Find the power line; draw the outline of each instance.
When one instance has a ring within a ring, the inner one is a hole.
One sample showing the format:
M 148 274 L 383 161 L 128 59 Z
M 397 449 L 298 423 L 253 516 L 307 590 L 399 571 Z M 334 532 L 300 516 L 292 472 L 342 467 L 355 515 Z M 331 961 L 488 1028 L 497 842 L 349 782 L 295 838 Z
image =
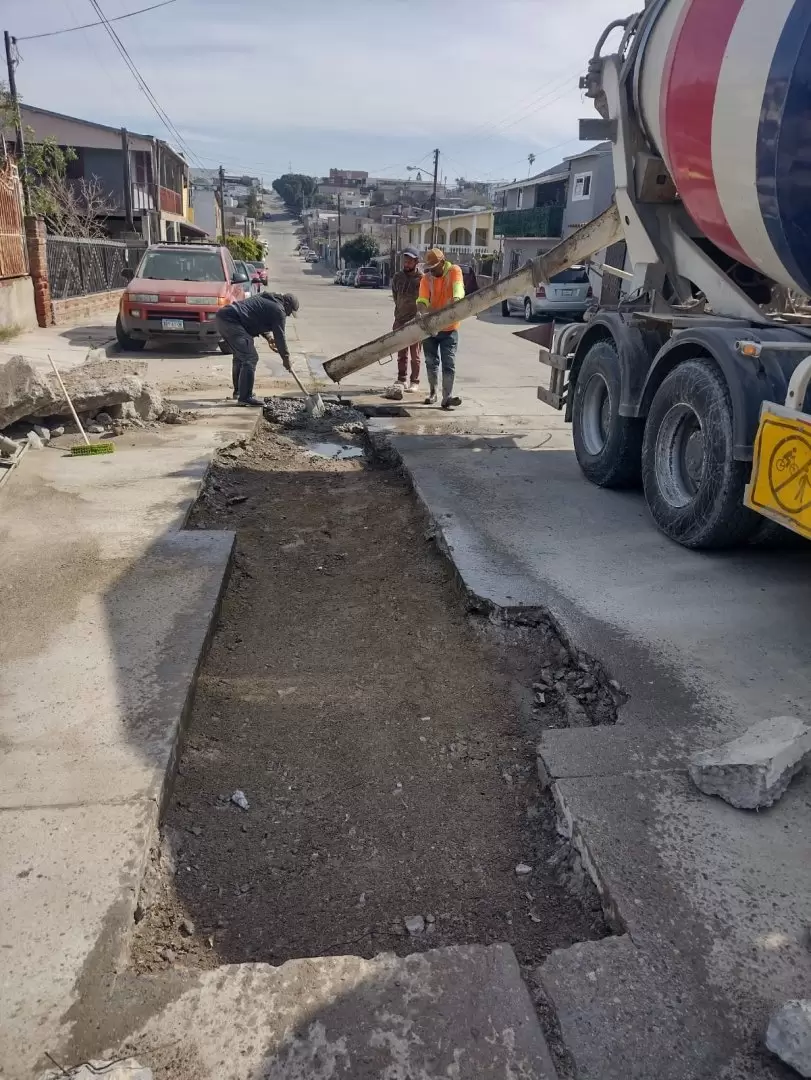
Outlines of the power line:
M 36 40 L 60 35 L 99 26 L 106 25 L 105 20 L 94 22 L 43 33 L 18 37 L 18 41 Z M 159 3 L 111 18 L 106 22 L 115 22 L 130 18 L 134 16 L 161 8 L 177 2 L 177 0 L 162 0 Z
M 123 59 L 135 79 L 137 84 L 158 117 L 164 125 L 172 138 L 176 140 L 178 144 L 199 167 L 203 167 L 200 160 L 187 144 L 165 111 L 158 102 L 117 33 L 112 27 L 101 8 L 97 0 L 89 0 L 100 18 L 101 22 Z

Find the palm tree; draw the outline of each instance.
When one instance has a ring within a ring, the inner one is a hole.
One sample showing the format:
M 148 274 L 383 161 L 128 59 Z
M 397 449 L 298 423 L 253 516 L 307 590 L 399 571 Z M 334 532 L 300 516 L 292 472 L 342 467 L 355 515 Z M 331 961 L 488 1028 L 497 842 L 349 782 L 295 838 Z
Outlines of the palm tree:
M 529 153 L 527 159 L 529 164 L 528 171 L 528 177 L 531 173 L 532 167 L 537 156 L 533 153 Z

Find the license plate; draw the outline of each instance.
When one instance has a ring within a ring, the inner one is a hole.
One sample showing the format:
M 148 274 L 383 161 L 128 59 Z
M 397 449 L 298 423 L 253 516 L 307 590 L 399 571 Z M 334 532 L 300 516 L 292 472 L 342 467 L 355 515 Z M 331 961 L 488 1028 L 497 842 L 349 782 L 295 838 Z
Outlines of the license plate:
M 754 450 L 752 476 L 743 500 L 750 508 L 806 537 L 811 539 L 811 419 L 783 414 L 779 408 L 768 404 L 763 406 Z
M 574 295 L 574 289 L 560 289 L 560 295 L 566 297 L 570 297 Z
M 177 330 L 182 331 L 184 328 L 184 323 L 183 319 L 162 318 L 162 330 Z

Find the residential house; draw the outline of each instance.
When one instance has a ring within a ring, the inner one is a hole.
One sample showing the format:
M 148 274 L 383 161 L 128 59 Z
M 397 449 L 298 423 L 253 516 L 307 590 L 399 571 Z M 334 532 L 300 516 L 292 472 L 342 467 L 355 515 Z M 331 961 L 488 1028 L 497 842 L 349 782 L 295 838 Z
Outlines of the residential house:
M 482 207 L 471 211 L 445 211 L 440 207 L 437 212 L 435 245 L 443 249 L 450 260 L 467 261 L 472 257 L 492 254 L 496 249 L 494 234 L 494 211 Z M 408 238 L 405 242 L 423 252 L 431 246 L 431 217 L 427 216 L 415 221 L 405 222 L 400 233 Z
M 215 189 L 207 185 L 199 186 L 197 178 L 192 178 L 192 200 L 195 225 L 209 237 L 216 238 L 222 236 L 222 220 L 219 203 Z
M 501 274 L 512 273 L 533 258 L 549 250 L 574 230 L 606 209 L 613 199 L 614 183 L 611 144 L 606 142 L 565 159 L 555 166 L 527 179 L 500 186 L 495 193 L 495 233 L 502 247 Z
M 190 199 L 189 172 L 185 159 L 162 140 L 24 104 L 20 107 L 23 127 L 33 142 L 51 138 L 62 148 L 72 148 L 77 156 L 67 165 L 67 179 L 78 183 L 82 180 L 98 183 L 110 208 L 103 224 L 111 237 L 122 236 L 130 231 L 129 216 L 133 230 L 150 242 L 161 240 L 177 240 L 203 235 L 204 231 L 195 225 Z M 4 132 L 7 143 L 14 147 L 15 138 L 13 130 Z

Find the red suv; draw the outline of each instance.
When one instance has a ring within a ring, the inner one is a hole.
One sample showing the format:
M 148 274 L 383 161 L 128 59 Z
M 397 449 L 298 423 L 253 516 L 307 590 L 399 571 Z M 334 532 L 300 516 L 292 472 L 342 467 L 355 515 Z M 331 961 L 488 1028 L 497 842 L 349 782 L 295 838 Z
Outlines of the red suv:
M 180 341 L 219 344 L 219 336 L 213 322 L 218 310 L 234 301 L 243 299 L 246 275 L 235 267 L 233 258 L 227 248 L 217 245 L 164 243 L 148 247 L 135 273 L 126 268 L 121 274 L 128 283 L 122 295 L 115 336 L 124 350 L 142 350 L 149 339 L 170 338 Z

